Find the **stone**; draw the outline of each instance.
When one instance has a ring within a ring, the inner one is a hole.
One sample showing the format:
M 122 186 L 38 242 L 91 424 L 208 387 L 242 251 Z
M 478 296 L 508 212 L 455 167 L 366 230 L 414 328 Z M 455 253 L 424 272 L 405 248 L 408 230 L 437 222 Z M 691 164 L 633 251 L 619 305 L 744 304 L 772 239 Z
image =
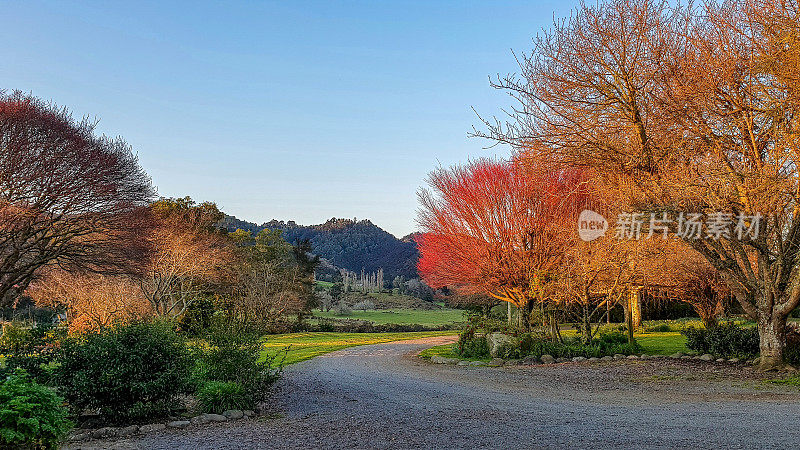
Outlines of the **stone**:
M 209 421 L 214 422 L 223 422 L 229 420 L 224 415 L 216 414 L 204 414 L 208 419 Z
M 556 358 L 556 362 L 559 363 L 568 362 L 569 360 L 569 359 L 562 357 L 558 357 L 560 358 Z
M 616 360 L 624 359 L 625 357 L 625 355 L 619 354 L 614 354 L 613 357 Z
M 556 359 L 552 356 L 548 354 L 546 354 L 541 356 L 541 362 L 545 364 L 551 364 L 556 362 Z
M 513 347 L 517 346 L 513 338 L 505 334 L 495 332 L 497 333 L 491 333 L 486 336 L 487 341 L 489 348 L 490 355 L 494 358 L 501 356 L 501 350 L 504 348 Z
M 431 362 L 438 364 L 448 364 L 453 365 L 458 364 L 459 360 L 455 358 L 448 358 L 436 355 L 435 355 L 431 357 Z
M 177 421 L 172 421 L 166 424 L 168 428 L 180 428 L 178 429 L 186 428 L 189 424 L 190 426 L 190 421 L 182 420 L 175 420 Z
M 732 358 L 727 361 L 730 363 L 739 363 L 740 361 L 740 359 L 738 358 Z
M 726 360 L 723 358 L 720 358 L 716 359 L 716 362 L 721 363 L 721 362 L 725 362 Z
M 600 359 L 603 361 L 612 361 L 614 358 L 611 356 L 610 356 L 606 355 L 608 356 L 604 356 Z
M 600 360 L 600 358 L 595 357 L 592 357 L 588 358 L 588 361 L 591 362 L 595 362 Z
M 505 365 L 510 365 L 508 366 L 516 365 L 520 365 L 522 364 L 521 359 L 510 359 L 505 362 Z
M 91 432 L 78 432 L 80 433 L 73 434 L 70 436 L 68 440 L 72 442 L 76 442 L 83 441 L 90 439 L 92 434 Z
M 639 359 L 639 357 L 635 355 L 631 355 L 627 356 L 627 359 L 631 360 L 635 360 Z
M 693 359 L 692 356 L 686 355 L 684 356 L 683 356 L 679 359 L 685 360 L 689 360 Z
M 523 364 L 528 365 L 538 364 L 540 362 L 539 358 L 538 358 L 534 356 L 528 356 L 524 358 L 523 357 L 522 362 Z
M 132 425 L 127 427 L 121 428 L 119 429 L 117 435 L 120 436 L 129 436 L 135 434 L 139 431 L 139 427 L 136 425 Z
M 462 366 L 466 366 L 470 365 L 470 361 L 464 360 L 462 360 L 458 362 L 457 365 Z
M 204 424 L 210 422 L 210 419 L 206 418 L 206 414 L 202 414 L 191 418 L 190 421 L 193 424 Z
M 572 361 L 575 362 L 581 362 L 586 361 L 586 358 L 581 356 L 579 356 L 572 358 Z
M 468 365 L 473 366 L 485 366 L 488 364 L 484 361 L 473 361 Z
M 678 352 L 671 355 L 670 354 L 670 358 L 677 359 L 683 358 L 685 355 L 685 354 L 681 352 Z
M 251 417 L 255 416 L 255 412 L 251 410 L 244 410 L 243 413 L 245 417 Z
M 490 366 L 495 366 L 495 367 L 499 366 L 503 366 L 505 363 L 505 361 L 503 359 L 499 358 L 494 358 L 487 364 Z
M 155 424 L 151 424 L 143 425 L 139 427 L 139 431 L 142 433 L 147 433 L 162 430 L 166 428 L 166 425 L 162 423 L 157 423 Z
M 95 439 L 101 439 L 106 438 L 113 437 L 117 436 L 118 429 L 113 427 L 106 427 L 93 431 L 90 436 Z
M 231 420 L 236 420 L 241 419 L 244 415 L 242 411 L 240 410 L 226 410 L 228 411 L 224 411 L 222 415 Z
M 640 356 L 639 354 L 639 358 L 644 360 L 645 359 L 649 359 L 651 358 L 650 355 L 645 354 L 641 354 Z

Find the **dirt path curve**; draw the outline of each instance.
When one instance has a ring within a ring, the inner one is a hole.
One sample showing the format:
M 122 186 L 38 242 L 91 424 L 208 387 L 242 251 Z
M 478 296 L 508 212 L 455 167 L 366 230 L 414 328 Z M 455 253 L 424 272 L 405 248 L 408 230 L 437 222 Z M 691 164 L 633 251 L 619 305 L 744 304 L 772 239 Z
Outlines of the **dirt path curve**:
M 279 384 L 273 408 L 282 416 L 164 431 L 130 440 L 92 444 L 120 448 L 223 448 L 553 448 L 557 447 L 714 448 L 800 448 L 800 390 L 762 384 L 751 368 L 672 360 L 622 361 L 494 368 L 432 365 L 413 356 L 424 348 L 446 342 L 452 338 L 430 338 L 358 347 L 342 350 L 291 366 Z

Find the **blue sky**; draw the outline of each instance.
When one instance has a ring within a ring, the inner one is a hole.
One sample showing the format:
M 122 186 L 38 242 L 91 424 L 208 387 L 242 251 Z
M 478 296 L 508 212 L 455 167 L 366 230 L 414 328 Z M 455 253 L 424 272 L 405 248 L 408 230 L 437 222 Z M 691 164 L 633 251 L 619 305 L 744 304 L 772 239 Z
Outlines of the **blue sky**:
M 532 37 L 556 17 L 568 15 L 574 1 L 493 2 L 303 2 L 26 2 L 3 2 L 0 23 L 0 88 L 22 90 L 70 108 L 75 115 L 97 117 L 99 132 L 127 139 L 163 196 L 187 196 L 216 202 L 225 212 L 258 223 L 274 218 L 306 224 L 320 223 L 331 217 L 367 218 L 399 237 L 415 230 L 416 193 L 430 169 L 480 156 L 505 155 L 507 148 L 483 149 L 489 143 L 466 137 L 478 120 L 471 108 L 489 117 L 511 104 L 506 95 L 489 87 L 487 77 L 517 71 L 511 51 L 529 51 Z

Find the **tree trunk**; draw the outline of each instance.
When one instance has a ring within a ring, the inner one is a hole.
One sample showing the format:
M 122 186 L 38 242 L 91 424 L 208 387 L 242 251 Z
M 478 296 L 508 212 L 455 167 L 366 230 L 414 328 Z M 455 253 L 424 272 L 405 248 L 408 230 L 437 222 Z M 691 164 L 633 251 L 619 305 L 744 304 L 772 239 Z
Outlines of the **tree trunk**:
M 526 332 L 530 331 L 530 318 L 532 310 L 532 304 L 529 300 L 528 302 L 521 306 L 517 308 L 518 319 L 518 323 L 520 330 Z
M 589 312 L 589 305 L 585 303 L 582 307 L 582 321 L 581 325 L 582 341 L 585 344 L 589 344 L 591 341 L 592 328 L 591 319 Z
M 773 313 L 772 315 L 760 314 L 758 325 L 760 350 L 759 369 L 764 370 L 776 370 L 785 367 L 783 356 L 786 339 L 786 317 L 781 317 Z

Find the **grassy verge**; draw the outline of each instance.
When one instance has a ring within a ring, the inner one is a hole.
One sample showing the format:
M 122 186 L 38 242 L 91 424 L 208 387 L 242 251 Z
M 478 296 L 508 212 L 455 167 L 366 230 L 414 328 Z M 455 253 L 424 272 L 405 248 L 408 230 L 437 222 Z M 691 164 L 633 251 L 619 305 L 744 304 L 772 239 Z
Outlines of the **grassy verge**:
M 670 355 L 679 352 L 689 352 L 685 345 L 686 338 L 678 332 L 666 332 L 664 333 L 640 333 L 635 335 L 636 340 L 643 348 L 643 352 L 649 355 Z M 486 360 L 488 359 L 470 358 L 461 358 L 453 352 L 452 344 L 447 344 L 427 349 L 420 353 L 421 357 L 429 359 L 433 356 L 437 356 L 473 360 Z M 798 379 L 798 385 L 800 385 L 800 379 Z
M 465 321 L 462 310 L 450 309 L 426 310 L 407 309 L 394 309 L 390 310 L 380 310 L 354 311 L 351 315 L 343 316 L 337 315 L 332 311 L 327 312 L 316 310 L 313 315 L 318 318 L 355 319 L 368 321 L 378 324 L 418 324 L 428 326 L 436 326 Z
M 325 332 L 297 333 L 269 336 L 264 346 L 263 355 L 276 354 L 286 347 L 290 347 L 284 364 L 291 364 L 334 351 L 350 347 L 364 345 L 437 336 L 454 335 L 454 331 L 437 331 L 431 332 L 383 333 L 345 333 Z

